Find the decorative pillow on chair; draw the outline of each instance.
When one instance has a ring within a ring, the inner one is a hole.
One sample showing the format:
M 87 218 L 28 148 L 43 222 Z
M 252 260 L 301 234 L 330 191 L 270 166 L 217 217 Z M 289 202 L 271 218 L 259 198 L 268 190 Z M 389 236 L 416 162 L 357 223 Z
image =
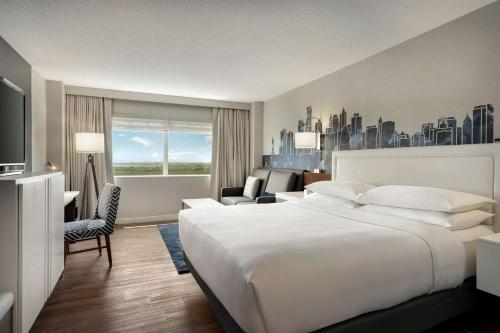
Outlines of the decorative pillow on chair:
M 256 197 L 259 187 L 261 179 L 256 177 L 250 176 L 248 176 L 245 185 L 244 189 L 243 196 L 253 200 Z

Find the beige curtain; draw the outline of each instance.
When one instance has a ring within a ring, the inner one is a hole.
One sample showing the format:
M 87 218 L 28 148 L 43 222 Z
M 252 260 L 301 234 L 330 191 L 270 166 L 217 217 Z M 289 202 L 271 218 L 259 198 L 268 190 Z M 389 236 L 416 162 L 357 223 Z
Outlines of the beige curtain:
M 114 178 L 112 158 L 112 99 L 108 98 L 104 98 L 104 123 L 105 145 L 104 162 L 105 178 L 105 182 L 114 184 Z
M 83 197 L 84 176 L 87 159 L 87 154 L 77 153 L 75 149 L 75 133 L 80 132 L 93 132 L 105 134 L 105 154 L 95 154 L 95 162 L 97 181 L 99 187 L 106 182 L 112 182 L 111 141 L 111 100 L 99 97 L 81 96 L 68 94 L 66 97 L 66 129 L 65 138 L 66 142 L 65 169 L 65 186 L 66 190 L 75 191 L 80 191 L 80 195 L 79 202 L 82 203 Z M 89 177 L 85 191 L 89 204 L 86 210 L 81 212 L 81 218 L 92 218 L 96 200 L 93 182 L 89 171 Z
M 211 186 L 212 196 L 215 200 L 220 200 L 220 190 L 222 187 L 235 186 L 243 186 L 247 177 L 250 172 L 250 116 L 249 111 L 245 110 L 231 109 L 213 108 L 213 138 L 212 161 Z

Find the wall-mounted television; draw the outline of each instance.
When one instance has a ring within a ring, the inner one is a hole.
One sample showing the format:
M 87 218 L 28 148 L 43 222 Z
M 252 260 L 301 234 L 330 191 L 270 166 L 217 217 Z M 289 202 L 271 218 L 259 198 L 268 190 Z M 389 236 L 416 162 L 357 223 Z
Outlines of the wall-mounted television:
M 23 91 L 6 78 L 0 77 L 0 176 L 23 173 L 25 162 L 25 96 Z

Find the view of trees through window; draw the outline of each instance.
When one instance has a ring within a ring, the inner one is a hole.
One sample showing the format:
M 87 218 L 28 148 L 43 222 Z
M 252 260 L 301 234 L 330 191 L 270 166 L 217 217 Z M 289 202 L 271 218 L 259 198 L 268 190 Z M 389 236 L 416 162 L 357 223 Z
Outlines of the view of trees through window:
M 115 176 L 126 175 L 178 175 L 209 174 L 211 165 L 212 135 L 197 133 L 183 133 L 156 131 L 147 131 L 117 130 L 113 129 L 113 162 L 114 172 Z M 168 170 L 164 170 L 164 165 L 168 165 Z

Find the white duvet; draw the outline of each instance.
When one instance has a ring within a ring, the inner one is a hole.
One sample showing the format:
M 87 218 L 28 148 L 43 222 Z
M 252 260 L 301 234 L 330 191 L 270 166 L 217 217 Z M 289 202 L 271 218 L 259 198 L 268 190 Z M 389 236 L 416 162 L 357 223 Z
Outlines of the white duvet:
M 235 320 L 246 332 L 310 332 L 371 311 L 387 308 L 425 294 L 458 286 L 463 282 L 465 269 L 465 256 L 463 243 L 448 230 L 432 225 L 344 207 L 330 207 L 324 203 L 304 199 L 280 204 L 234 206 L 184 210 L 179 215 L 181 243 L 188 257 L 200 275 Z

